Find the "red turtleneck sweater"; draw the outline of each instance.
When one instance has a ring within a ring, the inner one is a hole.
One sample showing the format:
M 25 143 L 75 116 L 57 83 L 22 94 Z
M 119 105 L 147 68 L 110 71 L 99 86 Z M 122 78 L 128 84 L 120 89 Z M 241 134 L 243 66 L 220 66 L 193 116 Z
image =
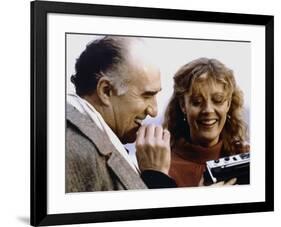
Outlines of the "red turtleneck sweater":
M 169 174 L 176 182 L 179 187 L 187 187 L 198 186 L 199 182 L 202 177 L 206 167 L 205 165 L 206 161 L 219 159 L 222 155 L 222 141 L 221 141 L 212 147 L 204 147 L 197 145 L 191 144 L 187 142 L 182 138 L 177 141 L 175 145 L 172 149 L 171 160 L 171 165 L 170 169 Z M 244 142 L 240 142 L 236 141 L 233 145 L 235 148 L 236 154 L 242 153 L 250 151 L 250 145 Z
M 212 147 L 208 147 L 208 148 L 188 143 L 184 139 L 180 139 L 176 144 L 172 150 L 171 157 L 171 165 L 169 174 L 176 182 L 179 187 L 185 187 L 198 186 L 200 180 L 205 170 L 205 165 L 206 161 L 210 160 L 214 160 L 220 158 L 222 147 L 222 141 Z

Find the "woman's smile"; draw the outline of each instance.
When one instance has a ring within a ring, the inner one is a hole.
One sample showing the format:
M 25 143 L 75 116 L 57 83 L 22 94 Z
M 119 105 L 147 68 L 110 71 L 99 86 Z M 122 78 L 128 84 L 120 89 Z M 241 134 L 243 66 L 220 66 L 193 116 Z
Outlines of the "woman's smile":
M 212 128 L 216 124 L 218 120 L 216 119 L 201 119 L 197 121 L 198 125 L 200 125 L 204 127 L 207 127 Z

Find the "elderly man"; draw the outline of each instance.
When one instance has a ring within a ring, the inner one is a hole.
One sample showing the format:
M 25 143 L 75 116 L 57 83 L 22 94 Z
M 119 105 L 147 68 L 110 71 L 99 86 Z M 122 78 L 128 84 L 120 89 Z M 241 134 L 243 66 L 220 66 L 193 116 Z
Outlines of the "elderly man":
M 168 175 L 170 164 L 170 134 L 160 126 L 143 126 L 142 122 L 148 114 L 154 118 L 157 114 L 156 94 L 161 90 L 160 73 L 150 61 L 149 56 L 144 53 L 145 45 L 141 39 L 109 36 L 94 41 L 87 46 L 78 59 L 75 66 L 76 72 L 71 79 L 75 86 L 76 94 L 67 96 L 66 163 L 66 192 L 142 189 L 151 188 L 172 187 L 176 186 L 174 182 Z M 136 141 L 136 153 L 138 166 L 132 162 L 123 144 Z

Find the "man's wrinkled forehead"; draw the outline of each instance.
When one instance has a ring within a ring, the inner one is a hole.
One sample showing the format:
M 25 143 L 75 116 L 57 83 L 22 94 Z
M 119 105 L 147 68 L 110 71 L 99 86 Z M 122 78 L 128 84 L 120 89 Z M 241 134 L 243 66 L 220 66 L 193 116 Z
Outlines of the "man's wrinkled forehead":
M 161 91 L 161 84 L 160 73 L 159 71 L 149 67 L 146 69 L 139 67 L 135 67 L 135 68 L 132 72 L 132 76 L 130 82 L 129 80 L 129 85 L 136 87 L 139 92 L 140 93 L 144 95 L 150 96 L 156 94 Z

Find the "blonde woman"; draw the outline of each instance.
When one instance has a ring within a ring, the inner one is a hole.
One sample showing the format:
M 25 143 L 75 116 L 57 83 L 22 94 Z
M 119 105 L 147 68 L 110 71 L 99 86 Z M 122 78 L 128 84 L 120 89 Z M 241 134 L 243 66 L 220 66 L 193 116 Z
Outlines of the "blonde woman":
M 202 177 L 205 170 L 205 161 L 212 160 L 225 156 L 249 151 L 249 146 L 245 141 L 247 140 L 246 125 L 241 116 L 243 101 L 243 96 L 242 92 L 237 85 L 232 71 L 216 59 L 201 58 L 193 61 L 181 67 L 174 77 L 174 92 L 165 112 L 164 127 L 170 131 L 171 135 L 172 159 L 169 175 L 173 177 L 179 187 L 185 187 L 202 185 Z M 225 184 L 234 184 L 236 179 L 233 179 Z

